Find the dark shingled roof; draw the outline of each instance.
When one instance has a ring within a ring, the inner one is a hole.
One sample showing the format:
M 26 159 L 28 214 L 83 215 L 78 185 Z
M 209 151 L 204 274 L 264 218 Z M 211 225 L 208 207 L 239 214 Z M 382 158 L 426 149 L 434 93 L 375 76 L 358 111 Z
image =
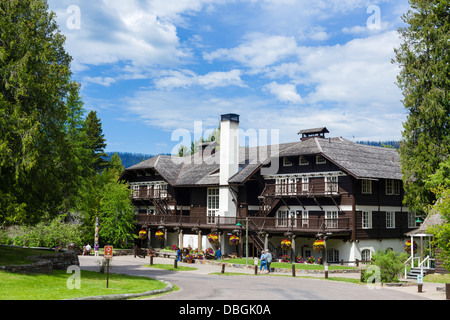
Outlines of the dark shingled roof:
M 394 149 L 361 145 L 342 138 L 319 138 L 315 137 L 306 140 L 269 146 L 263 146 L 247 148 L 240 148 L 240 158 L 239 171 L 229 179 L 229 183 L 243 183 L 265 164 L 278 157 L 308 155 L 321 155 L 341 168 L 344 172 L 357 178 L 384 179 L 396 179 L 400 180 L 402 176 L 398 152 Z M 195 161 L 195 156 L 181 157 L 164 156 L 160 155 L 135 165 L 126 169 L 126 171 L 148 169 L 155 169 L 169 184 L 177 186 L 219 185 L 220 151 L 217 151 L 214 155 L 205 157 L 204 161 Z

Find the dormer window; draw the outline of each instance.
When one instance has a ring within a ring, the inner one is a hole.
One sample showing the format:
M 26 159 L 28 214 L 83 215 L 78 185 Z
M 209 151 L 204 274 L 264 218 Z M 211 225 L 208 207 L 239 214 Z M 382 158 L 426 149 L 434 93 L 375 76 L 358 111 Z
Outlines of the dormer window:
M 288 167 L 288 166 L 292 166 L 292 163 L 288 158 L 284 157 L 283 160 L 283 166 Z
M 316 158 L 316 164 L 324 164 L 326 163 L 326 159 L 322 156 L 321 155 L 317 155 Z
M 305 165 L 309 165 L 309 162 L 304 156 L 300 156 L 299 159 L 299 164 L 300 166 Z

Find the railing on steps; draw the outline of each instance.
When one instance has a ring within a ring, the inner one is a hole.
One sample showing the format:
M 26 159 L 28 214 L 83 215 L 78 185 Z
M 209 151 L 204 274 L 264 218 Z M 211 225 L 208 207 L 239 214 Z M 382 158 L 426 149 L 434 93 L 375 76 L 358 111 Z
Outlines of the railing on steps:
M 420 269 L 420 273 L 422 277 L 424 275 L 424 271 L 425 269 L 425 274 L 431 269 L 433 269 L 432 263 L 436 260 L 428 255 L 422 260 L 422 262 L 420 257 L 409 257 L 405 262 L 404 274 L 405 280 L 408 276 L 408 272 L 407 270 L 409 265 L 411 268 L 411 270 L 416 269 Z M 414 266 L 417 264 L 417 267 Z

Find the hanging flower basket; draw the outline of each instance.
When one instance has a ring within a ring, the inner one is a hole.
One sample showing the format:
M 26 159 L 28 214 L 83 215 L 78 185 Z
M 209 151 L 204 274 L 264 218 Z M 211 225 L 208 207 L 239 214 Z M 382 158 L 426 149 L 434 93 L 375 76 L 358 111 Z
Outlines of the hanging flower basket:
M 209 243 L 214 244 L 212 245 L 218 244 L 219 240 L 217 234 L 210 234 L 209 233 L 208 238 Z
M 147 238 L 147 234 L 146 230 L 142 230 L 140 231 L 139 232 L 139 239 L 143 240 Z
M 239 240 L 240 240 L 238 236 L 232 235 L 231 237 L 230 235 L 229 244 L 232 245 L 237 245 L 239 244 Z
M 155 237 L 159 240 L 163 240 L 164 236 L 164 233 L 162 231 L 158 231 L 155 233 Z
M 316 240 L 313 244 L 313 250 L 318 253 L 324 250 L 325 249 L 325 245 L 324 241 L 319 239 L 320 240 Z
M 411 251 L 411 242 L 409 239 L 405 244 L 404 248 L 405 252 L 409 253 L 410 255 Z M 414 240 L 413 243 L 413 252 L 416 253 L 418 252 L 418 249 L 417 244 Z
M 290 250 L 292 246 L 292 245 L 291 241 L 287 239 L 283 239 L 281 242 L 281 246 L 282 250 Z

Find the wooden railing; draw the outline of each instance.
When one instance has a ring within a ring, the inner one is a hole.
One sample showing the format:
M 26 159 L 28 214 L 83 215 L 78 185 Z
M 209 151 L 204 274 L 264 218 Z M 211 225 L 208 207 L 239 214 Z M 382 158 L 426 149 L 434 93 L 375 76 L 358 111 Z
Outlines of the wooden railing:
M 287 230 L 298 231 L 317 231 L 350 230 L 351 227 L 349 218 L 344 218 L 326 219 L 323 217 L 312 217 L 307 219 L 297 218 L 284 218 L 262 217 L 248 217 L 250 231 L 272 230 L 289 231 Z M 171 227 L 176 226 L 183 227 L 211 227 L 220 228 L 237 229 L 236 225 L 239 220 L 242 224 L 242 218 L 215 216 L 191 216 L 169 215 L 149 215 L 139 214 L 139 223 L 157 226 L 166 226 Z M 244 231 L 246 227 L 241 227 Z
M 159 189 L 147 188 L 149 189 L 144 189 L 136 190 L 132 191 L 132 198 L 135 199 L 145 200 L 148 199 L 167 199 L 172 197 L 170 193 L 165 189 Z
M 304 182 L 293 183 L 267 184 L 261 196 L 262 197 L 278 197 L 301 196 L 329 196 L 340 195 L 339 187 L 338 186 L 338 182 L 333 181 L 331 182 L 325 181 L 322 179 L 312 179 L 308 182 L 304 183 Z

